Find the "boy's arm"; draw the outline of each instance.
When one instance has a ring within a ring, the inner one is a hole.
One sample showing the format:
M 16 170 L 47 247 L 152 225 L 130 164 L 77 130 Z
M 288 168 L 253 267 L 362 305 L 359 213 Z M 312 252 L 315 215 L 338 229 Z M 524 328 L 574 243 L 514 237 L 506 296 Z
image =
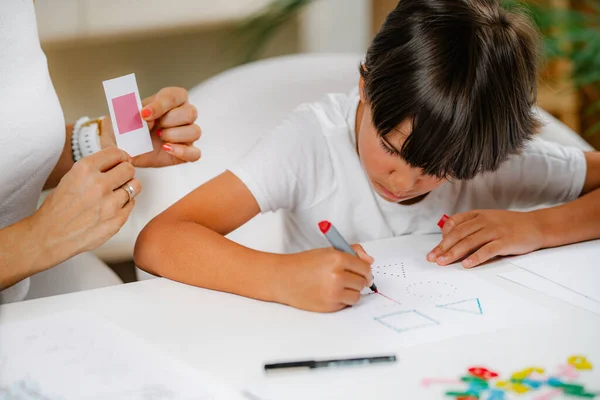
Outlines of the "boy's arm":
M 137 266 L 151 273 L 189 284 L 237 294 L 262 300 L 279 302 L 314 311 L 336 311 L 359 300 L 361 289 L 369 285 L 371 280 L 370 261 L 362 250 L 363 260 L 331 249 L 319 249 L 291 255 L 279 255 L 252 250 L 223 237 L 248 221 L 259 213 L 259 205 L 244 183 L 231 172 L 226 172 L 201 186 L 151 221 L 142 231 L 135 246 L 135 262 Z
M 536 217 L 543 235 L 543 242 L 541 247 L 553 247 L 593 239 L 600 238 L 600 152 L 590 152 L 585 154 L 587 168 L 586 177 L 580 198 L 560 206 L 539 210 L 532 212 Z
M 585 153 L 587 168 L 585 180 L 580 198 L 559 206 L 528 212 L 519 212 L 496 210 L 481 210 L 462 213 L 452 216 L 445 224 L 442 230 L 443 240 L 427 255 L 427 259 L 440 265 L 447 265 L 461 259 L 464 267 L 472 268 L 497 256 L 524 254 L 541 248 L 554 247 L 593 239 L 600 238 L 600 152 Z

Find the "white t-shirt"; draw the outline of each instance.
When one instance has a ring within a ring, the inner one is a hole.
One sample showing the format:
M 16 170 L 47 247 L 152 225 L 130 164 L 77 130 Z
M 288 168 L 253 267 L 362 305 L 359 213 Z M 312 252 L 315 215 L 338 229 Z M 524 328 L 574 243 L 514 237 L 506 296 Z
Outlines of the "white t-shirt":
M 564 147 L 537 138 L 529 143 L 522 155 L 511 157 L 498 171 L 481 175 L 470 181 L 446 182 L 434 190 L 420 202 L 413 205 L 391 203 L 381 198 L 372 188 L 359 160 L 355 145 L 355 122 L 359 96 L 357 88 L 348 95 L 331 93 L 318 103 L 301 105 L 279 126 L 263 138 L 230 170 L 247 186 L 259 204 L 262 213 L 284 209 L 285 227 L 284 245 L 287 252 L 296 252 L 330 245 L 318 230 L 318 222 L 325 219 L 331 221 L 351 244 L 407 234 L 439 233 L 437 222 L 444 213 L 449 215 L 475 209 L 527 209 L 541 205 L 557 204 L 575 199 L 580 195 L 586 175 L 586 163 L 582 150 Z
M 64 146 L 65 136 L 65 125 L 62 111 L 49 75 L 46 58 L 40 46 L 36 24 L 33 0 L 0 0 L 0 7 L 0 208 L 0 230 L 34 213 L 44 184 L 56 164 Z M 30 279 L 26 279 L 0 292 L 0 303 L 21 300 L 27 293 Z

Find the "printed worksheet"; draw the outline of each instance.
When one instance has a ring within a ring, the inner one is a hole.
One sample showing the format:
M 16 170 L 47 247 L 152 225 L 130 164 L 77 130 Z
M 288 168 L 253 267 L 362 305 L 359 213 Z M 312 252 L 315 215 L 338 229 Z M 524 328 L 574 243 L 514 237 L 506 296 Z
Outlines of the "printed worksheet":
M 511 293 L 485 279 L 480 278 L 471 270 L 466 270 L 459 266 L 441 267 L 426 261 L 425 256 L 439 241 L 439 235 L 398 238 L 365 244 L 364 248 L 375 260 L 373 267 L 374 281 L 380 292 L 375 294 L 366 289 L 359 304 L 339 312 L 339 317 L 355 324 L 372 341 L 380 340 L 400 346 L 408 346 L 441 340 L 449 337 L 475 334 L 552 318 L 554 313 Z

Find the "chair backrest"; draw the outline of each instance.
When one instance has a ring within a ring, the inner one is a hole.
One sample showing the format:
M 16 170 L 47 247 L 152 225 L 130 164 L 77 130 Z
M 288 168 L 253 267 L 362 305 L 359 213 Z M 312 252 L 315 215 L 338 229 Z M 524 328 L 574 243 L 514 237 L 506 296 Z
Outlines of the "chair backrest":
M 324 94 L 337 92 L 346 93 L 358 84 L 359 75 L 358 70 L 362 56 L 357 54 L 303 54 L 272 58 L 248 64 L 228 70 L 209 79 L 189 91 L 189 101 L 197 107 L 199 116 L 197 122 L 202 129 L 202 136 L 197 144 L 202 152 L 202 159 L 196 163 L 149 171 L 138 170 L 138 177 L 142 180 L 144 187 L 139 199 L 135 216 L 138 231 L 153 217 L 198 186 L 222 172 L 249 150 L 261 136 L 277 126 L 289 112 L 301 103 L 318 101 Z M 264 238 L 265 230 L 258 235 L 248 232 L 274 222 L 273 216 L 263 215 L 232 234 L 231 238 L 248 246 L 265 250 L 278 250 Z M 274 239 L 279 230 L 269 227 Z
M 301 103 L 318 101 L 327 93 L 349 91 L 358 84 L 358 69 L 361 59 L 359 55 L 306 54 L 273 58 L 238 67 L 211 78 L 190 91 L 190 100 L 199 110 L 198 124 L 202 127 L 203 135 L 199 142 L 204 157 L 192 170 L 202 170 L 202 179 L 208 174 L 219 172 L 248 151 L 260 136 L 267 133 L 283 120 L 285 116 Z

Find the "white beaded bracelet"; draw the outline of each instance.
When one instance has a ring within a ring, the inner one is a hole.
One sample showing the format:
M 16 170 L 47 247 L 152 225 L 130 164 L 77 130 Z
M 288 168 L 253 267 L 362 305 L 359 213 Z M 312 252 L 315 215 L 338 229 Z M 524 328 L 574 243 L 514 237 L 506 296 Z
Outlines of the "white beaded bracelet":
M 73 128 L 71 140 L 72 150 L 72 154 L 74 162 L 101 150 L 100 137 L 100 128 L 104 117 L 92 120 L 88 117 L 81 117 L 76 122 Z

